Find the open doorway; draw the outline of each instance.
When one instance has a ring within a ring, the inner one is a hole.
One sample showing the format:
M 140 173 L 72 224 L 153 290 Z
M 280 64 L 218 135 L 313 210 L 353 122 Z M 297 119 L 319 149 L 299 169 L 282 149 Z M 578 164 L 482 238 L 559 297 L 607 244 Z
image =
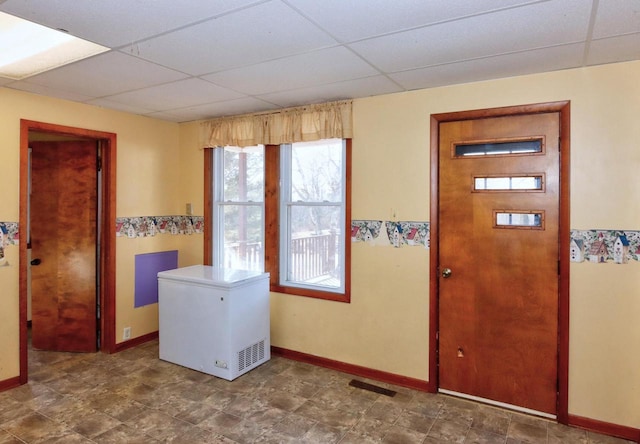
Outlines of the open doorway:
M 39 321 L 39 340 L 42 348 L 72 351 L 94 351 L 113 352 L 115 348 L 115 185 L 116 134 L 39 122 L 22 120 L 20 148 L 20 225 L 21 229 L 19 282 L 20 306 L 20 384 L 28 382 L 28 323 L 31 312 Z M 44 306 L 43 302 L 34 300 L 34 306 L 29 308 L 30 286 L 32 282 L 49 293 L 57 294 Z M 78 232 L 69 234 L 73 237 L 81 237 L 82 241 L 70 249 L 57 244 L 65 244 L 60 233 L 66 233 L 67 225 L 74 225 Z M 47 205 L 59 195 L 68 195 L 64 205 Z M 34 227 L 40 239 L 50 238 L 49 244 L 30 239 Z M 83 214 L 82 221 L 70 223 L 67 218 L 74 213 Z M 30 200 L 31 185 L 40 189 L 38 199 Z M 37 247 L 36 256 L 46 255 L 46 259 L 39 257 L 30 257 L 30 247 Z M 37 282 L 31 279 L 32 266 L 36 267 Z M 69 290 L 71 281 L 74 285 L 81 284 L 78 289 Z M 55 282 L 47 277 L 47 273 L 56 275 Z M 37 206 L 36 211 L 30 211 L 30 202 Z M 34 177 L 30 177 L 30 165 L 34 166 Z M 55 265 L 51 268 L 43 267 L 42 262 Z M 82 190 L 82 195 L 72 196 Z

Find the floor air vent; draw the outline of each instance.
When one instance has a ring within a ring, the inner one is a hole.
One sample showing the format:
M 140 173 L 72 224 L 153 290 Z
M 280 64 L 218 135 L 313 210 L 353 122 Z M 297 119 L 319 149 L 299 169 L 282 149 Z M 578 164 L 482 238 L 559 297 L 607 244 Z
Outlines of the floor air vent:
M 381 387 L 361 381 L 357 380 L 351 380 L 349 384 L 350 386 L 362 389 L 376 393 L 391 397 L 395 396 L 397 392 Z
M 265 356 L 265 341 L 261 339 L 261 341 L 246 348 L 238 352 L 238 371 L 241 371 L 263 360 Z

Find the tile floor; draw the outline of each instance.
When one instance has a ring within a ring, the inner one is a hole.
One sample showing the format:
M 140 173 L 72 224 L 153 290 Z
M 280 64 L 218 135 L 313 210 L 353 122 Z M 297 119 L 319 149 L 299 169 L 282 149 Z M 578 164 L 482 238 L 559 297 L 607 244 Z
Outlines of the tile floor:
M 116 354 L 81 354 L 29 351 L 30 384 L 0 393 L 0 443 L 186 443 L 431 443 L 446 442 L 469 443 L 621 443 L 625 441 L 559 425 L 551 422 L 441 395 L 430 394 L 368 381 L 398 392 L 392 397 L 349 386 L 353 376 L 277 357 L 231 382 L 158 360 L 158 342 L 154 341 Z

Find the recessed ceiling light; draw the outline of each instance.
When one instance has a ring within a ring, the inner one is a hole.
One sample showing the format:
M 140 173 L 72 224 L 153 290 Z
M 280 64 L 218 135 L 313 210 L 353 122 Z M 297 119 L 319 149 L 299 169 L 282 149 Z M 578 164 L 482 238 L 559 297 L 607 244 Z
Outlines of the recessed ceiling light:
M 0 62 L 0 76 L 16 80 L 23 79 L 66 64 L 92 56 L 109 50 L 109 48 L 75 37 L 63 31 L 51 29 L 41 25 L 0 12 Z

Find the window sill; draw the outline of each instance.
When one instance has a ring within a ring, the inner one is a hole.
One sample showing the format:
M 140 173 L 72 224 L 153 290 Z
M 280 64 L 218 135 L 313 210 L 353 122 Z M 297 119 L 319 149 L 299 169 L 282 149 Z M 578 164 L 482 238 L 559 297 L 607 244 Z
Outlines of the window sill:
M 294 287 L 283 286 L 275 284 L 270 284 L 270 292 L 281 293 L 296 296 L 301 296 L 346 303 L 350 303 L 350 294 L 349 290 L 344 293 L 338 293 Z

